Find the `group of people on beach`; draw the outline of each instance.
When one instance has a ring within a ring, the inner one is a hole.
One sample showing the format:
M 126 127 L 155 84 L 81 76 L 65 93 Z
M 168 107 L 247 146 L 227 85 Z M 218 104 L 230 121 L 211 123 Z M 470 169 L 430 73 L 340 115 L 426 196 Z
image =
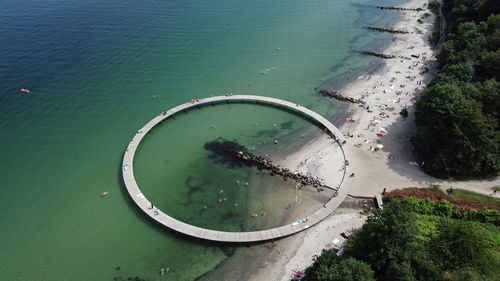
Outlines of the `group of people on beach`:
M 394 77 L 390 78 L 387 82 L 383 82 L 377 81 L 377 84 L 369 87 L 361 96 L 361 103 L 367 113 L 373 113 L 377 114 L 370 121 L 365 129 L 373 132 L 374 136 L 371 141 L 370 138 L 364 138 L 364 143 L 369 143 L 373 142 L 376 146 L 370 146 L 368 150 L 374 152 L 379 151 L 382 147 L 380 138 L 388 133 L 387 129 L 381 127 L 381 130 L 375 130 L 375 127 L 380 126 L 384 120 L 391 117 L 388 111 L 393 111 L 395 108 L 381 102 L 382 97 L 376 94 L 389 95 L 394 87 L 394 85 L 398 80 L 398 76 L 402 76 L 402 79 L 407 79 L 407 83 L 403 83 L 399 85 L 400 89 L 395 91 L 397 97 L 386 100 L 398 104 L 409 99 L 408 102 L 414 102 L 418 97 L 417 95 L 423 90 L 422 85 L 423 80 L 417 80 L 418 75 L 428 72 L 428 62 L 424 62 L 427 57 L 425 52 L 411 56 L 399 55 L 400 63 L 410 62 L 407 73 L 403 74 L 400 70 L 395 71 Z M 350 138 L 353 138 L 352 130 L 356 130 L 353 127 L 356 123 L 352 117 L 346 117 L 347 122 L 354 124 L 349 125 L 349 131 L 343 135 Z M 404 93 L 404 90 L 408 83 L 415 83 L 417 87 Z M 403 110 L 408 108 L 407 104 L 401 104 L 398 109 Z M 358 148 L 362 147 L 363 142 L 357 142 L 353 145 Z M 413 41 L 408 49 L 413 49 L 418 43 Z M 399 116 L 399 111 L 394 111 L 391 115 Z M 376 95 L 378 97 L 371 98 L 372 95 Z M 417 59 L 416 62 L 411 60 Z M 414 72 L 419 71 L 419 74 Z M 374 110 L 379 111 L 374 113 Z M 391 158 L 394 159 L 393 154 Z

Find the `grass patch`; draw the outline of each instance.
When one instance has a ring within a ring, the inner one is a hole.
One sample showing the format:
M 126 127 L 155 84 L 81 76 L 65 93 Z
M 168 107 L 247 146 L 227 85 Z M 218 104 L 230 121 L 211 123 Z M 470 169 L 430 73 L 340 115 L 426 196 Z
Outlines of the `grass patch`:
M 500 206 L 500 199 L 491 197 L 491 196 L 486 195 L 466 190 L 458 189 L 454 189 L 453 193 L 452 193 L 451 197 L 456 199 L 467 200 L 475 201 L 483 203 L 488 204 L 499 206 Z

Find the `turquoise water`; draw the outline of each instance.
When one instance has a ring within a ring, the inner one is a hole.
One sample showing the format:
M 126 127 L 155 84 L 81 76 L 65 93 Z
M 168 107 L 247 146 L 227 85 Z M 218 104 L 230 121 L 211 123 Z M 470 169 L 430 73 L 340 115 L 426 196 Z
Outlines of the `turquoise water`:
M 343 75 L 372 67 L 379 61 L 356 53 L 366 47 L 380 48 L 391 36 L 364 30 L 365 25 L 385 25 L 397 18 L 397 13 L 377 10 L 372 6 L 399 3 L 403 1 L 343 0 L 293 1 L 207 1 L 147 1 L 5 0 L 0 2 L 0 189 L 0 225 L 0 275 L 6 280 L 125 280 L 130 277 L 153 280 L 159 279 L 159 267 L 168 266 L 172 269 L 162 280 L 193 280 L 226 260 L 233 249 L 184 237 L 155 224 L 133 205 L 121 183 L 120 163 L 127 141 L 144 124 L 160 112 L 194 98 L 228 93 L 265 95 L 300 103 L 320 113 L 333 115 L 339 104 L 314 94 L 314 87 Z M 145 192 L 158 199 L 159 206 L 196 224 L 231 230 L 260 228 L 279 224 L 281 214 L 263 216 L 254 221 L 248 218 L 247 213 L 278 209 L 260 202 L 259 194 L 285 198 L 278 207 L 298 196 L 307 199 L 307 194 L 297 194 L 293 187 L 249 168 L 228 169 L 209 161 L 200 145 L 217 137 L 236 139 L 262 153 L 272 152 L 273 147 L 258 143 L 275 138 L 294 138 L 297 130 L 313 134 L 316 128 L 297 117 L 271 109 L 245 105 L 230 105 L 204 109 L 181 116 L 174 122 L 165 122 L 141 147 L 137 157 L 138 180 L 144 185 Z M 223 187 L 231 204 L 240 203 L 236 212 L 228 206 L 218 207 L 218 187 Z M 236 191 L 235 179 L 249 180 L 249 192 Z M 189 205 L 187 199 L 191 193 L 175 187 L 182 184 L 182 188 L 207 189 L 193 195 Z M 208 201 L 209 209 L 200 216 L 200 204 Z M 278 158 L 286 147 L 286 140 L 273 156 Z M 265 183 L 278 187 L 272 190 L 259 190 Z M 225 273 L 216 271 L 208 275 L 215 280 Z M 31 94 L 21 95 L 20 88 L 30 88 Z M 204 184 L 208 174 L 218 179 Z M 99 197 L 104 190 L 110 192 L 106 198 Z
M 213 158 L 213 154 L 204 148 L 205 142 L 216 140 L 235 140 L 249 149 L 252 153 L 263 156 L 269 154 L 268 159 L 282 160 L 289 149 L 291 142 L 307 143 L 311 138 L 305 138 L 305 134 L 315 136 L 323 132 L 300 116 L 273 107 L 253 104 L 224 104 L 195 109 L 162 123 L 147 135 L 139 147 L 135 161 L 135 171 L 136 179 L 144 195 L 152 200 L 157 207 L 177 219 L 205 228 L 230 231 L 250 231 L 281 226 L 283 217 L 290 211 L 285 207 L 301 200 L 311 201 L 318 193 L 296 189 L 296 183 L 290 180 L 286 181 L 277 176 L 272 176 L 267 172 L 258 170 L 254 167 L 245 167 L 239 162 L 220 163 L 220 156 Z M 320 208 L 326 201 L 316 201 L 316 209 Z M 303 132 L 304 138 L 292 132 Z M 298 218 L 292 218 L 285 223 L 291 223 Z M 256 219 L 251 214 L 259 214 Z M 278 138 L 278 144 L 272 144 Z

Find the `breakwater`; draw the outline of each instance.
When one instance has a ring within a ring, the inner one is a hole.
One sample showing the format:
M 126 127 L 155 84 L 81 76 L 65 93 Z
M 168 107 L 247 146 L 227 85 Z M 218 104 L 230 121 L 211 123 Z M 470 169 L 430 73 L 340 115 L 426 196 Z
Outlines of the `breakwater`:
M 366 28 L 370 30 L 372 30 L 382 32 L 386 32 L 396 34 L 409 34 L 410 32 L 399 30 L 387 28 L 383 28 L 367 26 Z
M 412 11 L 419 11 L 423 9 L 419 8 L 404 8 L 400 7 L 386 6 L 377 6 L 378 9 L 387 10 L 395 10 Z
M 378 53 L 373 52 L 369 51 L 363 51 L 363 54 L 368 55 L 369 55 L 385 59 L 392 59 L 397 57 L 393 55 L 390 55 Z
M 236 142 L 223 139 L 207 142 L 204 146 L 204 148 L 213 154 L 209 157 L 216 162 L 233 165 L 239 165 L 254 166 L 261 170 L 265 170 L 273 174 L 279 175 L 285 179 L 290 179 L 294 180 L 302 185 L 308 185 L 313 187 L 320 191 L 321 191 L 325 188 L 335 190 L 335 189 L 324 184 L 323 184 L 321 179 L 301 173 L 293 172 L 288 169 L 272 163 L 272 161 L 268 160 L 261 156 L 255 155 L 247 150 L 245 147 Z
M 361 100 L 349 97 L 346 97 L 342 95 L 335 91 L 331 90 L 319 90 L 318 93 L 322 95 L 334 98 L 341 101 L 353 103 L 358 104 L 362 103 L 361 102 Z

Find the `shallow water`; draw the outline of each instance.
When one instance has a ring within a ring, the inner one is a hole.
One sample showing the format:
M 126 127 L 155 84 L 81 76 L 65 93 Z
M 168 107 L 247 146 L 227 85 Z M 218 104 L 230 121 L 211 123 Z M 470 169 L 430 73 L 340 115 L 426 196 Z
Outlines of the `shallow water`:
M 164 122 L 147 135 L 140 147 L 135 162 L 135 171 L 136 179 L 144 195 L 152 200 L 159 209 L 180 220 L 199 226 L 212 229 L 231 231 L 248 231 L 280 226 L 281 219 L 284 215 L 285 207 L 289 203 L 312 197 L 309 191 L 303 192 L 297 189 L 294 181 L 285 181 L 278 176 L 273 177 L 267 172 L 258 170 L 254 167 L 245 167 L 239 162 L 220 163 L 213 158 L 213 153 L 206 150 L 204 146 L 207 141 L 224 139 L 238 142 L 248 148 L 250 152 L 259 155 L 272 154 L 276 156 L 282 150 L 286 150 L 292 132 L 310 127 L 309 132 L 318 134 L 322 132 L 300 116 L 269 106 L 246 104 L 224 104 L 188 111 Z M 258 200 L 247 200 L 253 195 L 261 198 Z M 254 213 L 261 214 L 256 219 L 250 216 Z M 289 120 L 282 123 L 274 123 L 274 120 Z M 281 141 L 276 145 L 271 144 L 277 139 Z M 317 202 L 318 209 L 324 202 Z
M 243 1 L 165 1 L 55 0 L 50 1 L 6 0 L 0 2 L 0 147 L 1 228 L 0 275 L 7 280 L 125 280 L 130 277 L 155 280 L 162 265 L 170 267 L 166 280 L 192 280 L 217 266 L 231 254 L 230 248 L 184 237 L 155 224 L 138 210 L 128 197 L 121 182 L 120 163 L 126 143 L 140 127 L 160 112 L 194 98 L 228 93 L 265 95 L 300 103 L 322 114 L 332 114 L 339 105 L 314 93 L 314 88 L 329 79 L 374 66 L 379 60 L 362 56 L 357 52 L 367 46 L 379 49 L 391 36 L 364 30 L 365 25 L 385 25 L 397 18 L 397 13 L 373 9 L 382 2 L 369 0 L 315 1 Z M 259 173 L 251 168 L 229 168 L 211 163 L 201 145 L 218 137 L 234 139 L 263 153 L 272 149 L 258 143 L 289 135 L 299 129 L 314 134 L 314 127 L 296 116 L 278 110 L 247 105 L 229 105 L 193 111 L 161 126 L 147 139 L 137 155 L 138 178 L 146 193 L 154 197 L 158 206 L 195 224 L 230 230 L 265 228 L 279 224 L 282 214 L 273 212 L 277 208 L 258 198 L 262 194 L 284 199 L 275 203 L 280 207 L 299 196 L 293 185 Z M 249 179 L 249 192 L 241 192 L 232 181 Z M 222 186 L 228 198 L 226 206 L 219 206 L 217 190 Z M 247 212 L 267 212 L 265 216 L 252 221 Z M 210 207 L 206 213 L 199 213 L 205 201 Z M 21 94 L 20 88 L 31 89 L 30 95 Z M 104 190 L 109 192 L 108 197 L 99 197 Z M 387 5 L 403 1 L 382 1 Z M 267 183 L 278 188 L 265 189 Z

